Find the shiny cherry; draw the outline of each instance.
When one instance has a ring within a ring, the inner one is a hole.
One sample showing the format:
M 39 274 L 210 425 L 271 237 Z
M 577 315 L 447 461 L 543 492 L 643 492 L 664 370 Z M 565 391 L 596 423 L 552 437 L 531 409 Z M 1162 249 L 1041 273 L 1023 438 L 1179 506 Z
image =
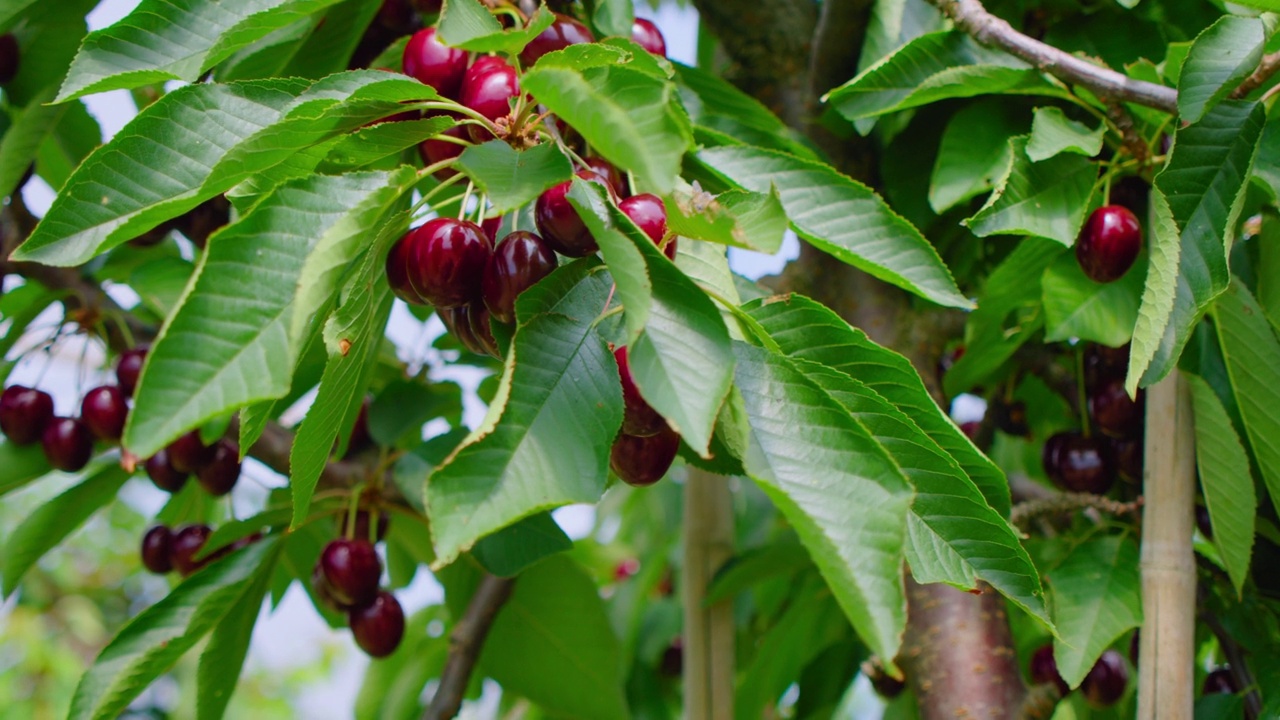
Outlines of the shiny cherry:
M 669 469 L 677 453 L 680 437 L 674 430 L 667 428 L 650 437 L 643 437 L 620 434 L 613 443 L 610 455 L 610 466 L 620 479 L 630 485 L 640 487 L 652 485 L 662 478 Z
M 20 66 L 20 50 L 15 36 L 11 32 L 0 36 L 0 84 L 7 84 L 15 78 Z
M 401 242 L 407 242 L 409 262 L 407 274 L 410 285 L 421 298 L 438 308 L 457 307 L 479 299 L 483 272 L 491 254 L 491 244 L 480 227 L 471 222 L 452 218 L 436 218 L 409 232 Z
M 419 154 L 425 165 L 431 165 L 460 156 L 467 146 L 458 143 L 441 140 L 437 136 L 423 141 L 418 146 Z M 439 134 L 464 141 L 469 137 L 465 126 L 453 126 Z M 458 172 L 449 166 L 436 171 L 434 175 L 438 180 L 445 180 L 454 175 Z
M 128 396 L 132 396 L 136 388 L 137 383 L 147 352 L 147 346 L 139 346 L 122 353 L 117 362 L 115 372 L 120 389 Z
M 1075 248 L 1077 260 L 1085 274 L 1095 282 L 1104 283 L 1111 282 L 1123 276 L 1133 264 L 1141 246 L 1141 227 L 1137 218 L 1129 209 L 1119 205 L 1108 205 L 1096 209 L 1086 221 L 1078 236 Z
M 494 56 L 484 56 L 477 59 L 467 71 L 463 79 L 459 103 L 492 121 L 509 115 L 511 111 L 511 100 L 519 96 L 520 88 L 517 72 L 504 59 Z M 467 130 L 474 141 L 482 142 L 492 139 L 492 134 L 482 126 L 470 125 Z
M 181 473 L 195 473 L 212 461 L 216 452 L 216 447 L 205 445 L 201 438 L 198 430 L 193 430 L 177 438 L 166 447 L 169 462 L 173 469 Z
M 19 385 L 13 385 L 4 389 L 0 396 L 0 429 L 11 442 L 18 445 L 28 445 L 39 440 L 54 417 L 54 404 L 51 396 L 46 392 Z
M 340 538 L 329 542 L 323 550 L 318 562 L 323 577 L 328 586 L 330 595 L 344 608 L 362 607 L 372 602 L 377 593 L 382 570 L 381 562 L 373 545 L 365 539 L 355 539 L 349 540 Z
M 1239 690 L 1234 677 L 1229 668 L 1223 667 L 1214 670 L 1207 674 L 1203 682 L 1201 691 L 1201 695 L 1224 694 L 1236 694 Z
M 544 55 L 563 49 L 573 44 L 594 42 L 595 38 L 586 26 L 574 18 L 557 13 L 552 24 L 533 39 L 519 55 L 524 67 L 528 68 Z
M 630 197 L 619 203 L 619 208 L 658 246 L 663 249 L 668 258 L 674 260 L 676 253 L 676 242 L 673 237 L 664 248 L 662 244 L 667 234 L 666 212 L 662 200 L 654 195 L 646 193 Z
M 598 251 L 597 243 L 567 198 L 567 194 L 571 188 L 571 182 L 567 181 L 549 188 L 540 195 L 535 204 L 535 220 L 540 236 L 550 244 L 553 250 L 568 257 L 582 257 Z M 608 180 L 591 170 L 578 170 L 577 177 L 609 189 Z
M 93 450 L 93 436 L 88 427 L 77 418 L 55 417 L 46 428 L 41 438 L 44 454 L 52 467 L 67 472 L 75 472 L 85 467 L 92 456 Z
M 662 33 L 652 21 L 641 18 L 636 18 L 633 23 L 631 31 L 631 39 L 650 53 L 664 57 L 666 56 L 666 46 Z
M 483 302 L 473 302 L 468 307 L 468 318 L 471 334 L 478 348 L 479 354 L 486 354 L 496 358 L 501 356 L 496 339 L 493 334 L 490 322 L 491 314 Z
M 1104 433 L 1110 436 L 1120 438 L 1132 438 L 1140 434 L 1143 427 L 1143 394 L 1140 390 L 1136 401 L 1130 397 L 1124 386 L 1123 380 L 1117 379 L 1105 384 L 1090 393 L 1087 400 L 1089 412 L 1095 426 Z
M 468 55 L 466 51 L 444 45 L 439 39 L 435 27 L 429 27 L 414 33 L 406 45 L 402 58 L 403 69 L 406 74 L 435 89 L 440 95 L 450 98 L 457 98 L 467 71 Z
M 621 432 L 626 435 L 645 437 L 656 435 L 667 427 L 667 423 L 642 397 L 634 381 L 629 365 L 628 352 L 625 346 L 615 348 L 614 355 L 618 368 L 623 391 L 624 407 L 624 417 Z
M 1129 361 L 1130 349 L 1129 343 L 1119 347 L 1112 347 L 1096 344 L 1089 344 L 1084 353 L 1084 371 L 1086 382 L 1086 388 L 1090 389 L 1098 387 L 1114 380 L 1124 381 Z
M 228 494 L 235 486 L 240 475 L 241 467 L 239 456 L 239 447 L 236 442 L 226 439 L 221 439 L 215 444 L 212 459 L 197 471 L 197 482 L 212 496 L 222 496 Z
M 188 576 L 212 561 L 213 557 L 205 557 L 197 561 L 195 557 L 203 547 L 212 533 L 211 527 L 200 524 L 184 526 L 173 533 L 170 556 L 172 567 L 184 577 Z
M 557 266 L 556 256 L 549 244 L 536 234 L 526 231 L 515 231 L 506 236 L 496 247 L 486 266 L 482 281 L 482 294 L 485 305 L 493 316 L 505 323 L 515 322 L 514 306 L 517 296 L 553 272 Z
M 166 449 L 162 449 L 146 461 L 145 466 L 146 473 L 157 487 L 170 493 L 176 493 L 183 488 L 188 478 L 188 473 L 178 471 L 172 466 Z
M 395 296 L 408 303 L 418 305 L 427 304 L 424 300 L 411 285 L 408 274 L 411 261 L 411 253 L 412 245 L 410 241 L 411 233 L 406 235 L 393 244 L 386 259 L 385 268 L 388 283 Z
M 502 224 L 502 216 L 482 219 L 480 225 L 485 235 L 490 241 L 491 244 L 496 246 L 498 240 L 497 236 Z
M 1070 690 L 1065 680 L 1061 677 L 1057 667 L 1052 644 L 1044 644 L 1033 653 L 1030 664 L 1030 675 L 1032 684 L 1054 683 L 1064 697 Z
M 1045 444 L 1043 458 L 1045 472 L 1057 485 L 1068 491 L 1101 494 L 1107 493 L 1114 481 L 1115 471 L 1111 448 L 1104 437 L 1093 436 L 1087 437 L 1077 432 L 1064 432 L 1050 437 Z
M 80 418 L 95 436 L 101 439 L 112 441 L 119 440 L 123 431 L 128 412 L 128 407 L 125 394 L 117 385 L 107 385 L 95 388 L 87 392 L 82 400 Z
M 380 590 L 370 605 L 351 610 L 348 615 L 348 621 L 357 645 L 367 654 L 375 658 L 385 657 L 395 651 L 402 639 L 405 627 L 405 619 L 402 607 L 391 593 Z
M 1099 707 L 1108 707 L 1117 703 L 1124 694 L 1129 678 L 1129 672 L 1122 655 L 1115 650 L 1107 649 L 1101 656 L 1083 680 L 1080 687 L 1082 693 L 1090 704 Z
M 157 525 L 148 530 L 143 537 L 141 547 L 141 556 L 144 567 L 151 572 L 157 574 L 165 574 L 173 568 L 171 558 L 173 534 L 167 526 Z
M 599 157 L 590 157 L 585 160 L 587 167 L 605 179 L 616 197 L 621 198 L 631 197 L 629 192 L 625 178 L 618 168 L 608 161 Z

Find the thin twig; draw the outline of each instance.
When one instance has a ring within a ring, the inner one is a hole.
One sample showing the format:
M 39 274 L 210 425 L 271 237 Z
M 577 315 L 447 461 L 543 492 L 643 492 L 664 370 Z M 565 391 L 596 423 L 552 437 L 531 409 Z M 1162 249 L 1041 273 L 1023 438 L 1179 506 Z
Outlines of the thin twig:
M 1268 81 L 1280 68 L 1280 51 L 1264 55 L 1255 71 L 1248 77 L 1232 92 L 1230 97 L 1234 99 L 1241 99 L 1245 97 Z
M 424 720 L 449 720 L 457 715 L 487 635 L 498 613 L 509 598 L 514 588 L 515 579 L 486 574 L 475 591 L 462 618 L 456 625 L 450 637 L 450 649 L 436 692 L 424 715 Z
M 1143 505 L 1142 498 L 1126 503 L 1113 500 L 1102 496 L 1086 493 L 1064 492 L 1045 498 L 1021 502 L 1011 509 L 1010 520 L 1014 525 L 1021 527 L 1033 519 L 1049 515 L 1055 515 L 1088 508 L 1092 508 L 1114 515 L 1123 515 L 1137 512 Z
M 1247 720 L 1256 720 L 1261 716 L 1262 708 L 1261 701 L 1245 661 L 1243 650 L 1217 618 L 1207 613 L 1202 615 L 1202 619 L 1217 639 L 1226 659 L 1237 688 L 1248 689 L 1243 696 L 1245 713 Z

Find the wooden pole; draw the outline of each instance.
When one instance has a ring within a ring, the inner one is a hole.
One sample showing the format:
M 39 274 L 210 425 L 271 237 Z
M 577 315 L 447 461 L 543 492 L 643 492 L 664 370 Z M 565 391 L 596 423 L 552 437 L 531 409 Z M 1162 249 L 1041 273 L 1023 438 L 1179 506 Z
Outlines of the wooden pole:
M 731 557 L 733 550 L 732 498 L 727 478 L 690 468 L 684 490 L 684 559 L 681 587 L 684 616 L 683 649 L 683 674 L 685 718 L 689 720 L 732 720 L 734 684 L 734 629 L 732 601 L 725 601 L 709 607 L 705 605 L 706 590 L 716 571 Z
M 1195 570 L 1192 543 L 1195 484 L 1194 426 L 1189 386 L 1177 370 L 1147 390 L 1144 478 L 1145 503 L 1143 517 L 1141 566 L 1144 620 L 1141 634 L 1137 716 L 1139 720 L 1191 720 L 1193 714 L 1195 607 Z

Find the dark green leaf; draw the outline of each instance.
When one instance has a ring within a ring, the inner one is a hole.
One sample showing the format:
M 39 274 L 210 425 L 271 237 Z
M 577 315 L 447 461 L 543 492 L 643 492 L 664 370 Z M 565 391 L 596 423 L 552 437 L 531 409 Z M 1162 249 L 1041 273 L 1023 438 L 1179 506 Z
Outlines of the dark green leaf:
M 442 115 L 424 119 L 390 121 L 378 123 L 370 127 L 363 128 L 341 139 L 329 149 L 326 156 L 316 168 L 320 171 L 330 174 L 363 167 L 384 159 L 399 155 L 403 150 L 413 147 L 453 126 L 454 122 L 451 118 Z
M 955 114 L 948 123 L 942 137 L 930 179 L 929 202 L 935 213 L 942 213 L 960 203 L 992 189 L 1008 170 L 1012 161 L 1008 138 L 1026 132 L 1025 116 L 1000 99 L 985 99 L 976 102 Z
M 240 598 L 213 630 L 209 643 L 200 657 L 197 674 L 197 720 L 219 720 L 223 715 L 237 685 L 255 625 L 262 609 L 263 601 L 275 568 L 275 562 L 267 562 L 257 569 Z
M 1002 234 L 1031 235 L 1055 240 L 1067 246 L 1073 245 L 1087 211 L 1097 175 L 1097 167 L 1087 159 L 1075 154 L 1056 155 L 1040 162 L 1032 162 L 1028 155 L 1027 136 L 1022 136 L 1009 139 L 1011 161 L 987 202 L 976 214 L 963 222 L 979 237 Z
M 1043 300 L 1045 319 L 1045 342 L 1057 342 L 1075 338 L 1113 347 L 1120 347 L 1129 341 L 1136 320 L 1147 267 L 1144 256 L 1119 280 L 1104 284 L 1095 282 L 1085 275 L 1073 252 L 1062 255 L 1045 270 L 1042 280 Z
M 1142 623 L 1142 607 L 1138 549 L 1133 541 L 1124 537 L 1110 536 L 1093 538 L 1080 544 L 1053 570 L 1048 573 L 1048 584 L 1053 596 L 1054 616 L 1060 635 L 1054 642 L 1054 655 L 1060 674 L 1070 687 L 1076 687 L 1093 666 L 1103 651 L 1122 635 Z
M 633 3 L 629 0 L 595 0 L 592 16 L 592 23 L 601 35 L 630 37 L 634 15 Z
M 0 497 L 24 486 L 31 481 L 51 471 L 50 467 L 39 444 L 20 446 L 6 440 L 0 440 Z
M 97 121 L 87 110 L 83 102 L 64 103 L 65 110 L 59 123 L 46 138 L 39 150 L 37 160 L 37 173 L 53 188 L 61 188 L 76 168 L 102 141 L 102 133 Z
M 1218 102 L 1222 100 L 1256 69 L 1263 54 L 1267 32 L 1262 19 L 1226 15 L 1202 32 L 1191 46 L 1178 77 L 1178 114 L 1183 122 L 1196 123 Z
M 679 84 L 684 107 L 688 110 L 692 122 L 754 145 L 784 151 L 797 156 L 817 160 L 818 156 L 802 138 L 755 98 L 743 92 L 717 75 L 698 68 L 675 63 L 676 79 Z
M 1187 375 L 1195 408 L 1196 458 L 1200 481 L 1213 530 L 1213 543 L 1217 548 L 1238 595 L 1242 593 L 1244 583 L 1248 575 L 1254 539 L 1254 528 L 1258 505 L 1248 457 L 1223 404 L 1206 381 L 1196 375 Z
M 40 94 L 27 106 L 18 110 L 13 122 L 0 139 L 0 196 L 8 196 L 15 190 L 26 171 L 36 159 L 39 149 L 71 106 L 45 105 L 52 98 L 55 89 L 51 85 L 46 92 Z
M 573 177 L 573 169 L 569 160 L 554 143 L 545 143 L 522 152 L 517 151 L 504 141 L 495 140 L 467 148 L 458 159 L 459 168 L 474 180 L 493 205 L 496 212 L 510 212 L 536 199 L 544 190 Z
M 729 559 L 717 571 L 707 589 L 705 603 L 712 604 L 732 599 L 749 588 L 770 579 L 784 575 L 792 575 L 812 565 L 808 552 L 800 545 L 792 543 L 776 543 L 749 551 Z
M 548 512 L 543 512 L 523 519 L 518 522 L 480 540 L 473 548 L 474 557 L 490 572 L 498 576 L 512 577 L 551 555 L 571 549 L 574 544 Z

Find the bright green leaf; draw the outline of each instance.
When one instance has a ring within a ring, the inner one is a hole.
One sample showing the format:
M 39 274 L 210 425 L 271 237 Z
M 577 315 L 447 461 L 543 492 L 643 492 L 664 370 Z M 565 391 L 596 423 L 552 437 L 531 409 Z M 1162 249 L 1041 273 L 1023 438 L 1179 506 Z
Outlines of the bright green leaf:
M 20 446 L 6 440 L 0 440 L 0 497 L 25 485 L 31 481 L 48 473 L 51 469 L 39 443 L 32 445 Z
M 738 141 L 761 147 L 767 147 L 810 159 L 820 159 L 805 139 L 784 123 L 757 99 L 745 93 L 719 76 L 696 67 L 675 63 L 676 76 L 683 102 L 693 122 L 700 126 L 720 132 Z
M 554 143 L 545 143 L 522 152 L 514 149 L 506 142 L 495 140 L 467 148 L 458 159 L 459 169 L 466 173 L 488 197 L 496 212 L 509 212 L 533 201 L 545 190 L 573 177 L 573 168 L 569 160 Z
M 1124 537 L 1109 536 L 1091 538 L 1073 549 L 1060 565 L 1048 573 L 1048 584 L 1053 598 L 1054 616 L 1060 635 L 1054 642 L 1054 655 L 1061 677 L 1072 687 L 1077 687 L 1106 648 L 1127 631 L 1142 624 L 1142 609 L 1138 549 L 1133 541 Z
M 535 37 L 554 22 L 554 16 L 544 5 L 540 6 L 524 27 L 505 30 L 488 8 L 475 0 L 446 0 L 438 24 L 439 35 L 442 42 L 450 46 L 481 53 L 496 52 L 517 55 Z
M 1037 163 L 1064 152 L 1074 153 L 1088 157 L 1093 157 L 1101 151 L 1106 127 L 1101 125 L 1092 130 L 1080 122 L 1067 118 L 1060 108 L 1051 106 L 1036 109 L 1031 132 L 1026 148 L 1027 155 L 1032 161 Z
M 1097 167 L 1087 159 L 1075 154 L 1057 155 L 1041 162 L 1032 162 L 1027 153 L 1027 136 L 1009 138 L 1011 161 L 987 202 L 978 212 L 963 222 L 979 237 L 1003 234 L 1030 235 L 1055 240 L 1067 246 L 1073 244 L 1087 212 L 1097 173 Z
M 1262 57 L 1267 34 L 1263 19 L 1225 15 L 1198 35 L 1181 67 L 1178 82 L 1178 107 L 1180 120 L 1187 123 L 1196 123 L 1218 102 L 1222 100 L 1256 69 Z
M 1147 267 L 1143 257 L 1120 280 L 1103 284 L 1095 282 L 1085 275 L 1073 252 L 1059 256 L 1045 271 L 1041 282 L 1045 317 L 1045 342 L 1058 342 L 1075 338 L 1112 347 L 1120 347 L 1129 341 L 1135 324 Z
M 240 598 L 213 630 L 208 644 L 200 657 L 197 673 L 197 720 L 221 720 L 237 684 L 249 647 L 254 627 L 262 610 L 263 600 L 269 588 L 274 562 L 263 566 L 255 572 Z
M 678 180 L 676 189 L 665 200 L 668 229 L 679 236 L 745 248 L 766 253 L 775 253 L 780 249 L 787 226 L 787 219 L 775 186 L 762 193 L 732 190 L 713 195 Z

